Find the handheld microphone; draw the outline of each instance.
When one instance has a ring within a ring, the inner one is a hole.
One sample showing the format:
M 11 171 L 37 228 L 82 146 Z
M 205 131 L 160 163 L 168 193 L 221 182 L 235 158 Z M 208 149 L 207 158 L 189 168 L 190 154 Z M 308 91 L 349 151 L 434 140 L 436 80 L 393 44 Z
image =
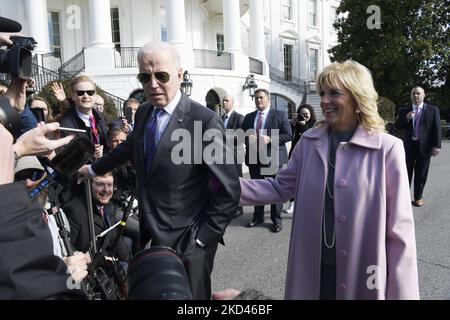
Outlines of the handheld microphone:
M 77 172 L 79 168 L 80 168 L 91 159 L 95 152 L 95 148 L 91 141 L 85 137 L 79 137 L 74 139 L 60 152 L 50 161 L 50 166 L 46 166 L 47 175 L 28 195 L 33 199 L 37 197 L 39 193 L 49 188 L 51 184 L 56 183 L 63 185 L 68 182 L 69 178 Z

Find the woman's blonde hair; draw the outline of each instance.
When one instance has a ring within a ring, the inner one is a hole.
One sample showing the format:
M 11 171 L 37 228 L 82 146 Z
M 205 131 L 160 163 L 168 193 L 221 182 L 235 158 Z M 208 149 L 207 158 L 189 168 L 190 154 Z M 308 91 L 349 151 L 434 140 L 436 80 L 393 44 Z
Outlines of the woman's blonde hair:
M 342 86 L 349 90 L 357 104 L 357 113 L 359 123 L 370 130 L 379 131 L 385 131 L 385 125 L 384 121 L 379 115 L 377 106 L 378 100 L 378 94 L 375 90 L 371 73 L 366 67 L 355 61 L 348 60 L 344 62 L 335 62 L 325 67 L 316 80 L 316 88 L 318 92 L 322 91 L 324 85 L 331 87 Z

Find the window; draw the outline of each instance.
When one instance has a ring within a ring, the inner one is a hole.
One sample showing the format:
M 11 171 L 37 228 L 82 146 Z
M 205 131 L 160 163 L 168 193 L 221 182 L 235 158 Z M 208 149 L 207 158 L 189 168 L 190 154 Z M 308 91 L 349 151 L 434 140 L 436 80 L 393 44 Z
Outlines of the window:
M 317 0 L 309 0 L 308 5 L 308 24 L 312 26 L 317 26 Z
M 49 39 L 50 49 L 54 54 L 55 57 L 61 57 L 61 44 L 60 21 L 60 16 L 59 12 L 49 11 L 48 14 L 48 19 Z
M 224 35 L 222 34 L 216 34 L 216 45 L 218 54 L 224 52 Z
M 333 6 L 331 7 L 330 8 L 330 22 L 331 30 L 334 32 L 338 31 L 337 30 L 333 25 L 337 20 L 338 19 L 337 12 L 337 8 Z
M 283 52 L 284 72 L 284 80 L 289 81 L 293 80 L 292 79 L 292 56 L 293 46 L 291 45 L 284 44 L 283 47 Z
M 309 49 L 309 80 L 310 82 L 314 82 L 316 78 L 318 67 L 318 49 Z
M 282 5 L 281 10 L 282 14 L 282 18 L 288 20 L 292 20 L 291 13 L 291 0 L 282 0 L 281 5 Z
M 115 49 L 120 49 L 120 32 L 119 13 L 119 9 L 117 8 L 111 8 L 110 12 L 111 16 L 111 23 L 112 37 L 112 41 L 115 45 Z
M 167 28 L 162 26 L 161 29 L 161 40 L 162 42 L 166 42 L 167 40 Z

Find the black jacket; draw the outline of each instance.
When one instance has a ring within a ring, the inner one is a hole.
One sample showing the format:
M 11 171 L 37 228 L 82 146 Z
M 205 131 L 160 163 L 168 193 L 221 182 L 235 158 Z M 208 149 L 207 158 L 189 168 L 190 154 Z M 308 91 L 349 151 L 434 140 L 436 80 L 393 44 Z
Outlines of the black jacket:
M 51 233 L 43 214 L 44 210 L 41 206 L 31 201 L 22 181 L 11 184 L 0 185 L 0 198 L 2 202 L 0 213 L 0 299 L 52 299 L 83 298 L 81 290 L 69 285 L 73 283 L 70 278 L 65 263 L 53 253 L 53 245 Z
M 134 159 L 137 179 L 137 196 L 139 203 L 141 246 L 152 239 L 153 243 L 172 247 L 181 254 L 190 246 L 195 245 L 195 237 L 207 245 L 214 245 L 220 241 L 238 205 L 240 194 L 240 185 L 235 164 L 207 163 L 203 157 L 206 147 L 225 148 L 225 134 L 222 119 L 212 111 L 182 95 L 180 100 L 157 146 L 151 166 L 147 172 L 144 163 L 144 139 L 145 125 L 154 108 L 148 101 L 137 109 L 135 128 L 125 141 L 93 164 L 92 169 L 98 174 L 102 174 L 127 161 Z M 207 139 L 202 135 L 209 129 L 215 129 L 208 132 L 221 132 L 223 139 Z M 213 177 L 221 186 L 220 190 L 212 192 L 209 183 Z M 173 162 L 183 159 L 181 163 Z
M 439 110 L 436 106 L 431 105 L 427 103 L 424 103 L 421 117 L 420 132 L 420 152 L 423 157 L 431 157 L 432 147 L 441 148 L 441 141 L 442 133 Z M 408 120 L 406 116 L 411 110 L 411 105 L 398 110 L 397 116 L 395 124 L 396 129 L 404 130 L 403 140 L 406 151 L 411 148 L 413 131 L 412 120 Z
M 90 233 L 85 195 L 81 194 L 73 199 L 62 207 L 68 219 L 70 226 L 70 238 L 73 245 L 76 250 L 84 252 L 88 251 L 90 246 Z M 96 236 L 110 227 L 106 225 L 105 219 L 101 217 L 96 206 L 93 202 L 94 228 Z M 128 261 L 130 258 L 130 252 L 125 242 L 120 238 L 114 253 L 120 261 Z M 116 211 L 120 209 L 111 200 L 110 203 L 104 207 L 104 213 L 107 217 L 111 226 L 118 221 L 115 216 Z M 116 228 L 108 234 L 107 240 L 114 239 Z M 99 249 L 104 243 L 105 238 L 100 238 L 96 244 Z
M 249 140 L 246 136 L 245 142 L 246 148 L 245 164 L 248 165 L 270 166 L 279 167 L 288 162 L 288 156 L 286 146 L 287 142 L 292 140 L 292 131 L 288 116 L 285 111 L 270 109 L 264 128 L 268 132 L 265 134 L 274 139 L 273 130 L 278 130 L 278 148 L 274 151 L 278 152 L 278 159 L 272 155 L 272 143 L 267 144 L 267 155 L 270 161 L 268 165 L 266 160 L 262 163 L 251 163 L 250 151 L 254 150 L 254 146 L 249 145 Z M 244 131 L 250 130 L 254 130 L 254 123 L 258 111 L 254 111 L 254 112 L 247 114 L 244 119 L 242 127 Z

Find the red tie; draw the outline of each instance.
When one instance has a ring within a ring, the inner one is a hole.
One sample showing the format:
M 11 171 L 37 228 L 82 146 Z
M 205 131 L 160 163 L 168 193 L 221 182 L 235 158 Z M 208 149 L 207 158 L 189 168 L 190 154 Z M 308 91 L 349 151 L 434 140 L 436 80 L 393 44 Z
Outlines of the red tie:
M 259 133 L 262 128 L 262 120 L 263 114 L 262 112 L 258 112 L 258 118 L 256 126 L 256 133 L 258 137 L 259 135 Z
M 93 115 L 92 114 L 89 118 L 89 120 L 91 128 L 92 138 L 92 142 L 95 144 L 99 144 L 99 138 L 98 131 L 96 127 L 96 123 L 95 119 Z

